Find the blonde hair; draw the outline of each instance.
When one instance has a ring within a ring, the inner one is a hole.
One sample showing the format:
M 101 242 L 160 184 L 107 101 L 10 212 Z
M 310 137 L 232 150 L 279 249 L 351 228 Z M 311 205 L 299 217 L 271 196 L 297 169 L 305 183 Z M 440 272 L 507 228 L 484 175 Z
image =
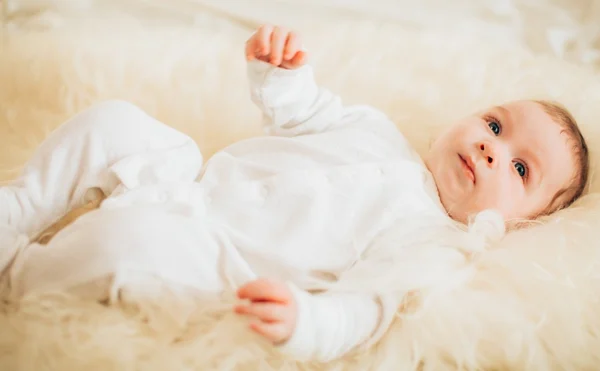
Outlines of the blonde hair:
M 571 142 L 573 143 L 573 153 L 576 167 L 574 176 L 567 186 L 557 192 L 545 210 L 540 215 L 548 215 L 569 206 L 582 196 L 588 182 L 589 174 L 589 153 L 587 144 L 582 134 L 576 121 L 570 112 L 563 106 L 556 102 L 544 100 L 535 100 L 555 122 L 561 126 Z

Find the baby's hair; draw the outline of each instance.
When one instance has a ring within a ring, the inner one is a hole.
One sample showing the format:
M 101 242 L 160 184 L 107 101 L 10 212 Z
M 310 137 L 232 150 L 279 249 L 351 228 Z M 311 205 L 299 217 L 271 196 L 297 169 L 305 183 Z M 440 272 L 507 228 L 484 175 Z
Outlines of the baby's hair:
M 546 209 L 540 215 L 548 215 L 567 207 L 581 197 L 587 185 L 589 174 L 589 154 L 587 145 L 576 121 L 569 111 L 560 104 L 552 101 L 541 100 L 534 101 L 541 106 L 554 120 L 558 124 L 563 128 L 563 133 L 567 134 L 569 140 L 573 142 L 573 154 L 575 157 L 575 164 L 576 168 L 574 176 L 568 186 L 560 190 L 553 198 Z

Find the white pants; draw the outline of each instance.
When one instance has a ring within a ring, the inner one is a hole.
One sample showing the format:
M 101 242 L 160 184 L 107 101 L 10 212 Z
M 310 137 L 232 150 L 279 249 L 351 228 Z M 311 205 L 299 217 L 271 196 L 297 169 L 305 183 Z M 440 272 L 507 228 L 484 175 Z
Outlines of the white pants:
M 15 183 L 0 190 L 0 270 L 9 275 L 12 294 L 17 296 L 41 290 L 63 289 L 111 277 L 145 271 L 157 275 L 162 279 L 173 279 L 185 284 L 198 284 L 201 280 L 204 287 L 219 288 L 216 266 L 219 252 L 214 236 L 194 219 L 172 215 L 160 208 L 149 205 L 116 209 L 102 209 L 88 213 L 56 235 L 48 245 L 29 244 L 28 240 L 50 225 L 71 209 L 82 205 L 90 189 L 101 189 L 108 197 L 119 187 L 130 189 L 163 181 L 187 183 L 193 184 L 201 170 L 202 157 L 195 142 L 187 136 L 157 121 L 135 106 L 125 102 L 109 101 L 97 105 L 77 115 L 57 129 L 42 143 L 26 166 L 22 175 Z

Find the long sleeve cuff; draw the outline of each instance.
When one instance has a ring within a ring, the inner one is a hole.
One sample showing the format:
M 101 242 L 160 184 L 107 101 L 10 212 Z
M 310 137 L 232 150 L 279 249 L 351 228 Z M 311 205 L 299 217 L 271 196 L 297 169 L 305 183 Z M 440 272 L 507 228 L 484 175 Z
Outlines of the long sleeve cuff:
M 313 295 L 290 284 L 295 299 L 298 307 L 296 327 L 292 337 L 286 342 L 279 346 L 280 351 L 300 361 L 328 361 L 342 356 L 368 340 L 377 330 L 381 317 L 381 308 L 377 301 L 371 296 L 346 293 L 326 293 L 319 295 Z
M 293 136 L 322 132 L 327 130 L 339 122 L 343 112 L 343 107 L 340 98 L 326 89 L 318 87 L 315 81 L 313 70 L 310 65 L 305 65 L 299 68 L 290 70 L 276 67 L 261 61 L 255 60 L 248 63 L 248 75 L 252 100 L 265 116 L 265 129 L 268 135 Z

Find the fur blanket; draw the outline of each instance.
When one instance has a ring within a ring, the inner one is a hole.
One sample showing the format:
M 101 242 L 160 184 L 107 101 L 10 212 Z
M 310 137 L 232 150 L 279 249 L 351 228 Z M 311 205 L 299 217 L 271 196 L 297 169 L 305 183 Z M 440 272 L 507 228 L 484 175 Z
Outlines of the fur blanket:
M 130 100 L 158 118 L 194 137 L 206 157 L 229 143 L 260 133 L 260 116 L 248 97 L 242 45 L 257 24 L 267 21 L 291 25 L 303 32 L 319 82 L 341 94 L 346 102 L 372 104 L 389 114 L 421 153 L 438 130 L 455 119 L 488 105 L 519 98 L 549 98 L 561 101 L 577 116 L 592 151 L 594 173 L 598 169 L 596 148 L 600 147 L 600 77 L 597 71 L 597 1 L 500 2 L 448 2 L 429 0 L 411 8 L 408 1 L 243 1 L 102 1 L 65 1 L 14 1 L 0 35 L 0 179 L 11 180 L 44 137 L 74 113 L 99 100 L 115 98 Z M 246 330 L 245 323 L 231 313 L 233 298 L 229 292 L 218 298 L 171 298 L 169 293 L 141 307 L 107 306 L 61 293 L 53 293 L 0 304 L 0 370 L 360 370 L 502 370 L 591 370 L 600 365 L 600 189 L 593 176 L 588 194 L 575 205 L 525 230 L 511 233 L 461 265 L 470 273 L 460 285 L 436 291 L 416 315 L 399 318 L 381 342 L 366 352 L 353 354 L 328 364 L 298 364 L 285 358 Z

